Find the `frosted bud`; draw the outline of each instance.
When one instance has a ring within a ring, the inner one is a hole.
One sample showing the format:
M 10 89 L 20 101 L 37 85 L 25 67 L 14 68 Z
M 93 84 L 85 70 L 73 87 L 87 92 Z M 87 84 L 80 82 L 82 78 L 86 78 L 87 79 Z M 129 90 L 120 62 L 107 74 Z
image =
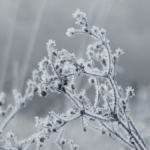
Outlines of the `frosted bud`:
M 105 134 L 106 133 L 105 129 L 102 128 L 101 131 L 102 134 Z
M 71 85 L 72 90 L 75 90 L 75 86 L 76 85 L 72 84 Z
M 57 64 L 55 67 L 56 70 L 59 69 L 59 65 Z
M 9 132 L 8 132 L 6 136 L 9 138 L 13 138 L 15 136 L 13 132 L 11 131 Z
M 119 56 L 124 54 L 123 50 L 119 48 L 116 50 L 116 52 Z
M 123 89 L 119 84 L 118 89 L 121 93 L 123 90 Z
M 94 33 L 99 33 L 99 28 L 95 26 L 92 26 L 91 31 Z
M 102 44 L 101 40 L 100 42 L 95 42 L 94 45 L 96 49 L 100 49 Z
M 59 125 L 60 123 L 61 125 L 62 121 L 57 119 L 56 121 Z
M 89 61 L 87 61 L 85 65 L 87 66 L 85 67 L 93 68 L 93 61 L 91 60 Z
M 107 66 L 107 62 L 105 58 L 103 57 L 101 57 L 101 63 L 105 66 Z
M 46 96 L 47 94 L 47 92 L 43 90 L 42 89 L 41 94 L 42 96 Z
M 124 99 L 121 100 L 121 101 L 124 106 L 126 104 L 126 100 Z
M 27 86 L 30 87 L 32 87 L 33 83 L 33 81 L 32 80 L 28 80 L 27 82 Z
M 86 18 L 86 14 L 81 11 L 78 9 L 73 13 L 73 16 L 74 18 L 79 20 L 80 19 Z
M 132 98 L 134 95 L 134 89 L 131 88 L 133 87 L 127 87 L 126 92 L 127 97 L 128 97 Z
M 101 84 L 100 86 L 100 90 L 103 91 L 108 91 L 108 86 L 104 84 Z
M 79 145 L 74 144 L 73 149 L 73 150 L 77 150 L 78 146 Z
M 61 145 L 65 145 L 66 144 L 66 140 L 65 139 L 61 139 L 61 143 L 60 141 Z
M 5 111 L 1 111 L 1 115 L 3 118 L 6 114 L 6 112 Z
M 56 45 L 55 41 L 51 40 L 47 40 L 49 41 L 45 44 L 47 45 L 47 49 L 51 49 L 51 48 L 56 46 Z
M 0 128 L 0 134 L 4 133 L 3 132 L 2 128 L 1 130 Z
M 89 44 L 87 49 L 93 51 L 94 49 L 93 45 L 91 44 Z
M 58 90 L 61 91 L 62 89 L 62 84 L 58 84 Z
M 0 106 L 3 106 L 5 102 L 5 100 L 4 100 L 6 96 L 4 92 L 1 92 L 0 95 Z
M 20 102 L 22 98 L 21 92 L 20 94 L 15 88 L 13 91 L 14 98 L 17 104 L 18 103 L 20 106 Z
M 10 103 L 8 106 L 8 110 L 12 110 L 13 107 Z
M 84 31 L 86 33 L 90 33 L 90 29 L 87 27 L 82 27 L 82 31 Z
M 94 77 L 90 77 L 88 80 L 89 84 L 91 85 L 96 83 L 96 81 Z
M 118 56 L 115 54 L 112 55 L 112 60 L 115 65 L 118 60 Z
M 102 28 L 100 31 L 101 33 L 101 35 L 104 35 L 102 36 L 106 35 L 106 30 Z
M 47 58 L 45 56 L 44 59 L 43 59 L 38 63 L 39 69 L 39 71 L 43 71 L 46 70 L 49 64 L 49 62 Z
M 83 95 L 80 94 L 79 97 L 80 101 L 81 100 L 83 99 Z
M 40 137 L 40 140 L 39 138 L 40 142 L 44 142 L 45 138 L 46 137 Z
M 86 132 L 87 131 L 85 126 L 84 128 L 83 126 L 83 132 Z
M 72 37 L 76 32 L 76 30 L 72 27 L 73 28 L 69 28 L 66 33 L 66 34 L 68 37 Z
M 34 82 L 38 82 L 39 80 L 38 70 L 33 70 L 32 73 L 32 78 Z
M 93 58 L 94 56 L 94 51 L 93 51 L 89 49 L 88 49 L 86 53 L 89 59 Z
M 48 95 L 46 90 L 40 87 L 40 85 L 39 83 L 38 94 L 40 97 L 42 96 L 46 97 Z

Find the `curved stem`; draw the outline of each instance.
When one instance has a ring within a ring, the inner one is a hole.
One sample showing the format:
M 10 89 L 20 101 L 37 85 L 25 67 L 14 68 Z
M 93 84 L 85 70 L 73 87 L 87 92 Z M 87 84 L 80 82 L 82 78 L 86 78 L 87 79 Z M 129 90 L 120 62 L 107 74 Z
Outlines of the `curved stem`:
M 1 126 L 0 129 L 3 130 L 11 120 L 12 120 L 19 110 L 19 107 L 15 108 L 17 109 L 13 109 L 15 110 L 11 112 L 11 113 L 5 120 Z
M 140 142 L 139 142 L 135 136 L 132 132 L 132 131 L 129 130 L 121 120 L 118 120 L 118 123 L 122 124 L 121 125 L 128 133 L 135 141 L 137 145 L 138 145 L 141 150 L 142 150 L 146 149 L 144 148 L 143 147 Z
M 136 134 L 142 143 L 146 148 L 148 150 L 148 147 L 147 146 L 138 132 L 130 118 L 128 118 L 130 124 L 134 130 Z
M 114 99 L 115 97 L 114 102 L 114 112 L 116 112 L 117 98 L 117 92 L 115 91 L 117 91 L 113 80 L 112 79 L 110 75 L 108 75 L 108 78 L 112 86 L 114 93 Z
M 116 132 L 113 131 L 107 126 L 102 122 L 100 122 L 108 131 L 115 135 L 120 139 L 127 145 L 131 148 L 134 148 L 134 146 L 132 145 L 127 141 L 120 135 Z

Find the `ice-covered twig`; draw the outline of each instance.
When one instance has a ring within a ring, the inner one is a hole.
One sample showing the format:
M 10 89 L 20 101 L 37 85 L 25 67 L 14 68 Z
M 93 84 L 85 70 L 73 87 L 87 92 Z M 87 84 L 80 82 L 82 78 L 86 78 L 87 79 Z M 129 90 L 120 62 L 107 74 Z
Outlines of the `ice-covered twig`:
M 81 29 L 74 29 L 73 27 L 68 29 L 66 35 L 70 37 L 74 36 L 76 34 L 86 34 L 94 38 L 95 42 L 89 45 L 86 53 L 89 59 L 90 60 L 86 61 L 81 58 L 77 60 L 74 54 L 71 54 L 66 50 L 57 51 L 55 48 L 56 44 L 55 41 L 49 40 L 47 44 L 48 58 L 45 57 L 39 64 L 39 69 L 41 72 L 41 80 L 39 94 L 41 96 L 47 96 L 49 91 L 54 92 L 63 93 L 72 101 L 75 108 L 81 114 L 82 125 L 84 121 L 83 118 L 84 116 L 88 117 L 93 120 L 97 120 L 103 123 L 109 124 L 111 122 L 112 125 L 117 122 L 116 130 L 110 129 L 113 133 L 125 143 L 132 148 L 148 149 L 146 145 L 136 131 L 137 131 L 135 127 L 132 127 L 132 131 L 130 128 L 132 124 L 128 119 L 127 110 L 126 112 L 128 100 L 134 96 L 134 91 L 130 86 L 126 90 L 126 95 L 127 96 L 123 97 L 119 90 L 116 80 L 116 73 L 115 67 L 118 61 L 120 56 L 124 53 L 121 49 L 117 49 L 113 55 L 109 45 L 109 41 L 106 36 L 106 32 L 104 29 L 100 29 L 94 26 L 90 27 L 87 20 L 86 14 L 77 9 L 73 16 L 76 20 L 77 25 L 81 26 Z M 94 105 L 92 105 L 90 100 L 86 97 L 86 91 L 84 90 L 80 93 L 76 93 L 76 83 L 75 79 L 79 78 L 81 76 L 85 76 L 89 77 L 89 81 L 92 81 L 95 87 L 96 91 L 96 96 Z M 124 141 L 125 137 L 121 136 L 120 129 L 122 127 L 127 136 L 135 140 L 134 141 L 126 140 Z M 94 68 L 94 61 L 98 62 L 102 65 L 102 69 Z M 100 97 L 104 102 L 103 106 L 99 105 Z M 52 68 L 53 74 L 51 75 L 48 70 L 49 66 Z
M 15 104 L 12 108 L 11 106 L 12 110 L 11 111 L 6 117 L 2 123 L 0 127 L 0 130 L 4 130 L 4 129 L 7 125 L 18 112 L 20 109 L 26 106 L 29 100 L 32 100 L 33 97 L 35 92 L 37 91 L 37 84 L 39 80 L 38 71 L 36 70 L 34 70 L 32 76 L 32 80 L 30 80 L 28 81 L 26 91 L 24 96 L 20 95 L 22 94 L 20 93 L 16 90 L 13 91 L 15 102 Z M 1 102 L 4 101 L 4 95 L 3 97 L 1 93 L 1 100 L 0 100 Z

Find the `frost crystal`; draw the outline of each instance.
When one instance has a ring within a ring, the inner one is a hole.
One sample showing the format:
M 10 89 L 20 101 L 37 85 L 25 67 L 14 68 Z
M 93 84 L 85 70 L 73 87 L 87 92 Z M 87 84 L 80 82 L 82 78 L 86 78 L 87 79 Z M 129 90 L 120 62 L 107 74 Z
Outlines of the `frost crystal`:
M 73 37 L 71 36 L 75 35 L 76 31 L 73 27 L 71 28 L 69 28 L 66 33 L 66 35 L 69 37 Z

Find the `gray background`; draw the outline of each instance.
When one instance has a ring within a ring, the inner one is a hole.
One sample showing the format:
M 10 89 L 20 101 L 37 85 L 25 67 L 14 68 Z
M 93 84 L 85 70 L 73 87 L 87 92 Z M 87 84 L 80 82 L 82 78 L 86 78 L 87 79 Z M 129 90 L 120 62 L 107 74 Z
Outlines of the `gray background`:
M 150 82 L 150 39 L 150 1 L 146 0 L 94 0 L 42 0 L 0 0 L 0 53 L 1 51 L 0 60 L 0 90 L 6 92 L 7 96 L 7 101 L 13 103 L 12 94 L 12 89 L 16 88 L 23 93 L 26 85 L 26 81 L 31 77 L 31 71 L 39 66 L 36 64 L 45 56 L 47 56 L 46 49 L 46 42 L 50 39 L 55 40 L 59 51 L 63 48 L 75 53 L 78 58 L 82 57 L 86 58 L 85 54 L 87 45 L 93 42 L 92 39 L 84 35 L 78 35 L 72 38 L 68 38 L 65 34 L 68 28 L 71 27 L 80 28 L 74 24 L 75 21 L 72 17 L 72 13 L 78 8 L 86 13 L 91 26 L 96 26 L 105 28 L 107 32 L 107 36 L 110 41 L 110 45 L 113 52 L 119 47 L 124 50 L 125 54 L 120 58 L 119 62 L 117 78 L 118 84 L 123 86 L 125 88 L 130 85 L 135 88 L 135 93 L 138 92 L 139 87 L 144 86 L 142 85 L 148 86 Z M 29 103 L 25 109 L 21 110 L 15 119 L 19 118 L 18 121 L 24 114 L 25 118 L 24 121 L 34 123 L 33 117 L 38 115 L 40 116 L 44 116 L 51 110 L 62 112 L 65 108 L 71 106 L 67 99 L 67 102 L 63 95 L 58 95 L 55 93 L 50 93 L 49 98 L 40 98 L 36 95 L 33 101 Z M 86 83 L 78 84 L 78 87 L 82 89 L 86 86 Z M 92 89 L 88 91 L 91 97 L 94 96 Z

